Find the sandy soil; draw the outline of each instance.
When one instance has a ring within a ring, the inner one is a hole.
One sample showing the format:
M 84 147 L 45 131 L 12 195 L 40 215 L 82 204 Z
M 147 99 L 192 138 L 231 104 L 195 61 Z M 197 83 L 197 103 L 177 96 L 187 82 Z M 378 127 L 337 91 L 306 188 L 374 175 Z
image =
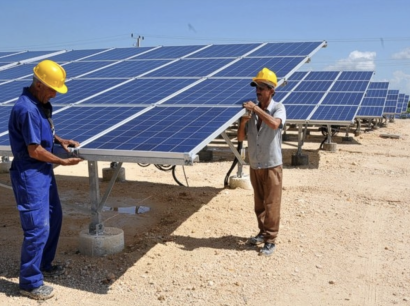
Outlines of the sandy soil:
M 337 145 L 337 152 L 318 150 L 323 137 L 313 131 L 303 146 L 304 153 L 309 155 L 309 166 L 291 167 L 291 156 L 296 150 L 296 135 L 284 144 L 284 179 L 281 227 L 276 251 L 270 258 L 258 256 L 258 248 L 248 245 L 247 240 L 257 232 L 253 206 L 252 189 L 223 189 L 224 178 L 233 160 L 221 160 L 185 167 L 189 188 L 177 185 L 169 172 L 160 171 L 152 165 L 144 168 L 134 164 L 124 164 L 127 180 L 116 184 L 106 204 L 111 208 L 147 206 L 151 211 L 141 214 L 127 214 L 112 210 L 103 212 L 104 226 L 124 229 L 125 247 L 122 253 L 101 257 L 89 257 L 78 252 L 78 234 L 89 226 L 90 218 L 88 173 L 86 161 L 74 167 L 59 167 L 55 169 L 65 213 L 57 260 L 67 265 L 66 275 L 47 281 L 55 288 L 55 297 L 42 303 L 46 305 L 295 305 L 307 306 L 312 305 L 410 305 L 410 216 L 409 191 L 410 120 L 397 120 L 386 127 L 354 137 L 352 142 L 342 142 L 341 134 L 333 138 Z M 0 305 L 36 305 L 40 303 L 19 295 L 18 286 L 19 253 L 22 237 L 18 216 L 11 189 L 0 188 L 1 199 L 0 232 Z M 399 134 L 401 139 L 382 138 L 379 134 Z M 182 168 L 177 166 L 177 178 L 185 183 Z M 8 174 L 0 174 L 0 183 L 9 184 Z M 100 178 L 103 170 L 109 163 L 99 163 Z M 105 190 L 107 182 L 101 182 L 101 193 Z

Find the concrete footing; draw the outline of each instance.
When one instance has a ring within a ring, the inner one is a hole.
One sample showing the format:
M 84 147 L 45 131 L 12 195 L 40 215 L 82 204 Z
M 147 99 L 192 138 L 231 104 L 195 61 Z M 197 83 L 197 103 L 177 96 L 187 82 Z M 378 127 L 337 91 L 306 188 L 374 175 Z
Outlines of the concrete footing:
M 0 173 L 9 173 L 9 170 L 11 166 L 11 162 L 0 162 Z
M 293 153 L 291 162 L 292 166 L 297 166 L 308 165 L 309 161 L 309 156 L 306 154 L 294 154 Z
M 80 253 L 86 255 L 94 257 L 100 257 L 121 252 L 124 248 L 124 233 L 122 229 L 110 227 L 105 227 L 102 234 L 95 235 L 91 235 L 88 229 L 81 231 L 80 235 L 79 244 L 79 249 Z
M 245 175 L 242 175 L 242 177 L 232 176 L 229 179 L 229 187 L 232 189 L 240 188 L 249 190 L 253 188 L 252 187 L 249 176 Z
M 110 168 L 103 168 L 102 171 L 102 180 L 105 181 L 110 181 L 112 177 L 115 170 L 116 169 Z M 125 181 L 125 168 L 123 167 L 121 167 L 120 171 L 117 177 L 116 182 L 123 181 Z
M 290 140 L 290 136 L 287 134 L 282 134 L 282 141 L 289 141 Z
M 347 137 L 342 137 L 342 141 L 345 142 L 352 142 L 353 140 L 353 138 L 349 136 L 345 136 Z
M 323 146 L 323 148 L 325 151 L 336 152 L 337 147 L 337 143 L 324 143 Z

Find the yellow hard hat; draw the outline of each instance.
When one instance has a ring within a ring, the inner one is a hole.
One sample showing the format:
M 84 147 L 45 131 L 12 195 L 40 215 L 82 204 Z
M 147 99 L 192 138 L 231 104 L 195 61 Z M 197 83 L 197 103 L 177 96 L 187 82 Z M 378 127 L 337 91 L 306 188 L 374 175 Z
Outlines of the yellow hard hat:
M 258 83 L 263 83 L 271 87 L 275 88 L 277 85 L 277 78 L 276 74 L 272 71 L 265 67 L 260 71 L 258 73 L 252 80 L 253 81 L 249 84 L 254 87 L 258 85 Z
M 33 71 L 36 78 L 49 87 L 53 89 L 62 94 L 67 93 L 67 86 L 65 85 L 66 75 L 65 69 L 55 62 L 50 60 L 42 60 L 38 65 L 34 67 Z

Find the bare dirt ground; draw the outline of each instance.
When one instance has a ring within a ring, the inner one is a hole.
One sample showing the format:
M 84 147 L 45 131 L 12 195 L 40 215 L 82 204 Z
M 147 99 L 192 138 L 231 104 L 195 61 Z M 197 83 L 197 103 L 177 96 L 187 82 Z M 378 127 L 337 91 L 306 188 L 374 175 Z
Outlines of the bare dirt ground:
M 106 206 L 119 207 L 147 206 L 151 211 L 141 214 L 127 214 L 116 211 L 105 211 L 103 217 L 105 226 L 124 229 L 125 249 L 120 253 L 99 258 L 86 256 L 78 252 L 78 240 L 80 231 L 87 228 L 90 220 L 87 162 L 71 167 L 59 167 L 55 169 L 64 210 L 64 222 L 56 260 L 67 265 L 66 275 L 47 281 L 55 288 L 55 297 L 44 302 L 37 302 L 19 295 L 18 286 L 19 255 L 22 236 L 12 191 L 0 187 L 0 305 L 266 305 L 288 306 L 329 305 L 356 305 L 361 306 L 410 305 L 410 211 L 409 194 L 410 120 L 397 120 L 385 127 L 354 137 L 352 142 L 343 142 L 340 134 L 332 140 L 338 144 L 336 152 L 318 150 L 323 137 L 311 132 L 303 147 L 303 153 L 309 154 L 309 166 L 291 167 L 291 156 L 296 150 L 296 137 L 284 143 L 284 179 L 281 226 L 276 252 L 270 257 L 258 257 L 258 248 L 248 245 L 247 240 L 257 232 L 253 206 L 252 190 L 223 188 L 224 179 L 233 160 L 221 160 L 184 167 L 190 188 L 177 185 L 169 172 L 160 171 L 152 165 L 144 168 L 134 164 L 124 164 L 126 171 L 126 181 L 116 183 Z M 399 134 L 401 139 L 382 138 L 379 134 Z M 185 184 L 182 168 L 177 166 L 177 178 Z M 0 183 L 9 184 L 8 174 L 0 174 Z M 99 163 L 100 178 L 108 163 Z M 101 181 L 101 193 L 108 184 Z

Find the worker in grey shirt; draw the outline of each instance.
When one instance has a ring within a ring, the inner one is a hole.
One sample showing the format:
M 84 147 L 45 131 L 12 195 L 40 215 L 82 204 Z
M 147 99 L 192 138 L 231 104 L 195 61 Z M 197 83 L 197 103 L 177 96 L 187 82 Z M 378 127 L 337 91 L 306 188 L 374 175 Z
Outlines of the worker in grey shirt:
M 282 194 L 282 154 L 281 145 L 282 141 L 281 132 L 286 120 L 286 111 L 283 104 L 275 102 L 273 98 L 277 84 L 277 78 L 274 72 L 264 67 L 252 81 L 250 85 L 256 88 L 257 103 L 250 101 L 244 103 L 243 106 L 248 110 L 247 114 L 241 118 L 240 124 L 238 130 L 238 141 L 243 141 L 246 137 L 248 141 L 248 147 L 251 183 L 254 191 L 254 208 L 258 223 L 259 233 L 250 239 L 250 243 L 254 245 L 265 244 L 260 250 L 260 255 L 270 256 L 274 251 L 275 245 L 279 230 L 281 198 Z

